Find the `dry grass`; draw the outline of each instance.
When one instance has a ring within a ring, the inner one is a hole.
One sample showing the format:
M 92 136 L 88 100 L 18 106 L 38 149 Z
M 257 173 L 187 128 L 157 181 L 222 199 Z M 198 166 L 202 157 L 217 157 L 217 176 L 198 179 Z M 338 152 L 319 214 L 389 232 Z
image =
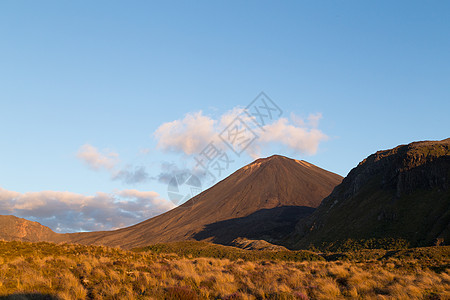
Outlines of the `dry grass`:
M 425 264 L 413 257 L 402 259 L 397 256 L 374 260 L 324 261 L 305 261 L 301 262 L 260 260 L 256 261 L 220 259 L 214 258 L 185 258 L 173 254 L 145 252 L 139 253 L 104 247 L 69 245 L 58 245 L 43 243 L 0 242 L 0 296 L 35 294 L 51 295 L 60 299 L 338 299 L 342 298 L 381 299 L 450 299 L 450 274 L 448 253 L 432 264 Z

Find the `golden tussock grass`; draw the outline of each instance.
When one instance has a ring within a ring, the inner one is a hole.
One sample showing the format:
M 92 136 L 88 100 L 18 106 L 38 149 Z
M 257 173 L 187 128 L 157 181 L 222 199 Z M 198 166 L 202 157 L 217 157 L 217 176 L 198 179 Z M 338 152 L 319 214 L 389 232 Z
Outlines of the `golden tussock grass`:
M 447 248 L 441 248 L 444 254 L 433 259 L 402 258 L 398 254 L 381 259 L 334 261 L 302 261 L 226 259 L 198 257 L 190 258 L 164 253 L 125 251 L 106 247 L 71 245 L 58 245 L 47 243 L 0 242 L 0 296 L 13 295 L 17 296 L 32 294 L 50 295 L 58 299 L 345 299 L 450 299 L 450 262 Z

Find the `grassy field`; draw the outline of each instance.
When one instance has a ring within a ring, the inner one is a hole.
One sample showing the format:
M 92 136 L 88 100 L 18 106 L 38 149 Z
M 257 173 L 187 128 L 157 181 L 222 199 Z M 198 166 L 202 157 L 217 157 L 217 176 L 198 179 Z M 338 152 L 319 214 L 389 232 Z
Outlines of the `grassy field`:
M 352 252 L 319 254 L 307 251 L 258 252 L 208 244 L 192 242 L 165 244 L 127 251 L 106 247 L 43 243 L 0 242 L 0 299 L 23 299 L 28 296 L 34 299 L 337 299 L 341 298 L 362 299 L 450 299 L 450 246 L 396 250 L 365 250 Z
M 147 247 L 134 249 L 135 252 L 145 252 L 149 251 L 155 253 L 174 253 L 180 256 L 190 258 L 205 257 L 234 260 L 239 259 L 248 261 L 265 260 L 303 261 L 314 261 L 325 260 L 323 257 L 311 251 L 299 250 L 301 251 L 254 251 L 244 250 L 239 248 L 214 244 L 206 242 L 192 241 L 186 241 L 182 242 L 177 242 L 151 245 Z

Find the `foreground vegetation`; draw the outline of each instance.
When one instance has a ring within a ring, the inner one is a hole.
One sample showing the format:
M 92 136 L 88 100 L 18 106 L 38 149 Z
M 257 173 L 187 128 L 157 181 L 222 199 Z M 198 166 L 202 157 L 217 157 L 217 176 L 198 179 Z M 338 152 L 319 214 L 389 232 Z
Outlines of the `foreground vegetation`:
M 450 299 L 450 246 L 387 251 L 383 250 L 369 250 L 341 253 L 327 254 L 322 257 L 310 252 L 294 252 L 290 254 L 268 253 L 236 249 L 204 243 L 179 243 L 160 245 L 129 251 L 97 246 L 63 245 L 44 243 L 0 242 L 0 296 L 12 295 L 11 300 L 26 294 L 47 295 L 56 299 L 285 299 L 377 298 L 443 299 Z
M 149 251 L 155 253 L 173 253 L 183 257 L 194 258 L 201 257 L 205 257 L 234 260 L 239 259 L 248 261 L 267 260 L 300 261 L 316 261 L 325 260 L 323 257 L 312 251 L 298 250 L 300 251 L 271 251 L 267 250 L 261 251 L 254 251 L 244 250 L 239 248 L 197 241 L 185 241 L 181 242 L 177 242 L 157 244 L 142 248 L 133 249 L 137 252 L 142 252 Z

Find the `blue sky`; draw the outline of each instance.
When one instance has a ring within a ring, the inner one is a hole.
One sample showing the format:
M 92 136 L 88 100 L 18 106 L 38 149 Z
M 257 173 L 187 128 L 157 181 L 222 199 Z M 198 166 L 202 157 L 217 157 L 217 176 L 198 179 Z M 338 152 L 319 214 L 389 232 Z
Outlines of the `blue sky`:
M 161 181 L 161 174 L 192 167 L 195 155 L 220 131 L 221 120 L 238 108 L 246 107 L 262 90 L 282 109 L 285 123 L 273 126 L 259 142 L 257 151 L 236 157 L 222 178 L 260 156 L 268 156 L 276 153 L 307 161 L 344 176 L 364 158 L 375 151 L 418 140 L 439 140 L 449 137 L 448 113 L 450 109 L 450 3 L 446 1 L 284 1 L 184 1 L 70 1 L 1 1 L 0 6 L 0 144 L 0 213 L 16 215 L 38 221 L 58 231 L 110 229 L 135 223 L 173 207 L 167 201 L 167 182 Z M 197 124 L 214 124 L 207 133 L 188 135 L 189 117 Z M 123 180 L 121 171 L 135 172 L 140 169 L 145 175 L 142 180 Z M 174 120 L 181 127 L 174 131 L 167 131 L 158 138 L 154 133 Z M 186 151 L 187 138 L 198 144 L 191 151 Z M 298 137 L 315 130 L 327 138 L 315 136 Z M 173 136 L 185 136 L 182 141 L 166 141 Z M 310 116 L 322 117 L 315 124 L 308 122 Z M 138 212 L 137 203 L 146 206 L 145 213 Z M 280 136 L 286 129 L 292 129 L 292 136 Z M 300 146 L 310 142 L 311 148 Z

